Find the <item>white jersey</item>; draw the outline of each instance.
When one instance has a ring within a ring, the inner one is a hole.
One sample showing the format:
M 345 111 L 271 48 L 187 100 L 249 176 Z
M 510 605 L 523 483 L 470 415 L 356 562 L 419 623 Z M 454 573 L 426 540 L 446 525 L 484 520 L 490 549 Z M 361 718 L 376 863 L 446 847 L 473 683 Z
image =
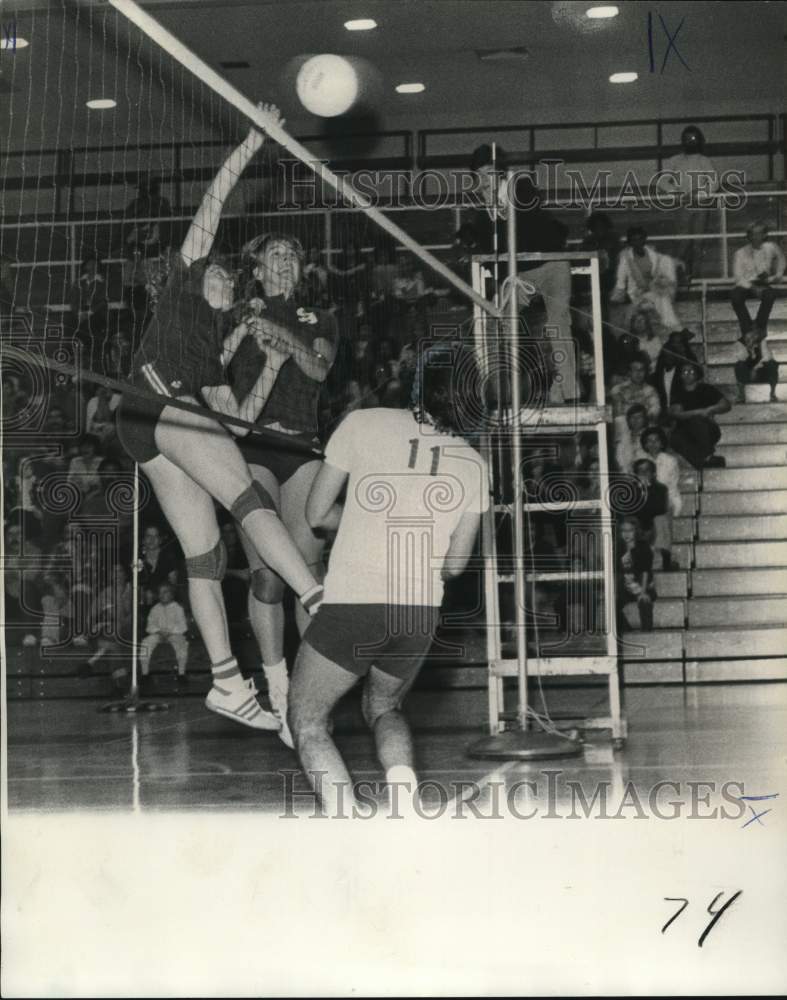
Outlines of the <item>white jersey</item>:
M 440 606 L 443 595 L 442 566 L 454 531 L 465 512 L 483 513 L 489 506 L 489 478 L 485 461 L 466 441 L 417 422 L 411 411 L 379 408 L 355 411 L 345 419 L 328 442 L 325 462 L 349 474 L 344 512 L 331 554 L 325 584 L 325 603 L 335 603 Z

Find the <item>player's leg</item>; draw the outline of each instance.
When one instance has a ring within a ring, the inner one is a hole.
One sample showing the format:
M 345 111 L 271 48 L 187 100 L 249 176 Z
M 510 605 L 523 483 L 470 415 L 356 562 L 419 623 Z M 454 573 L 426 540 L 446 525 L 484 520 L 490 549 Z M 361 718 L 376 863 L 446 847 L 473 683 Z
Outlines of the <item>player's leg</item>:
M 226 430 L 210 417 L 166 406 L 155 427 L 155 442 L 160 452 L 174 464 L 185 471 L 192 480 L 229 510 L 246 531 L 262 559 L 290 584 L 307 607 L 315 596 L 321 592 L 307 566 L 275 511 L 273 502 L 254 484 L 248 468 L 240 452 Z
M 253 684 L 244 680 L 230 646 L 227 621 L 221 586 L 226 564 L 226 552 L 221 541 L 214 505 L 210 495 L 179 467 L 162 454 L 141 465 L 155 492 L 163 513 L 177 537 L 185 556 L 190 605 L 210 658 L 214 685 L 205 701 L 208 708 L 254 728 L 277 730 L 280 726 L 274 716 L 263 711 L 256 699 Z
M 350 815 L 355 800 L 350 775 L 328 729 L 330 714 L 337 703 L 358 681 L 358 676 L 335 663 L 312 647 L 307 638 L 302 642 L 296 660 L 291 681 L 288 718 L 303 771 L 319 798 L 324 812 L 329 816 Z
M 401 709 L 402 701 L 414 682 L 421 665 L 421 661 L 404 665 L 409 673 L 403 678 L 374 665 L 367 676 L 362 697 L 362 709 L 364 718 L 374 735 L 378 758 L 387 776 L 391 770 L 405 768 L 415 776 L 415 750 L 410 727 Z M 400 664 L 395 661 L 398 673 L 402 673 Z

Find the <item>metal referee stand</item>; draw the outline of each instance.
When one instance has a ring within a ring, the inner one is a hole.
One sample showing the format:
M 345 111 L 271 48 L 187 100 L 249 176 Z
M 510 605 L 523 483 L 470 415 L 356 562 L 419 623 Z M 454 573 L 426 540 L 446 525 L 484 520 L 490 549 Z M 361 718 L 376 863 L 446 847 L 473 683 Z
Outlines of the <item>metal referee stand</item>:
M 513 487 L 513 506 L 494 502 L 485 516 L 481 535 L 484 563 L 488 679 L 489 736 L 471 746 L 470 756 L 510 759 L 540 759 L 578 755 L 583 749 L 576 729 L 561 734 L 554 726 L 543 727 L 528 706 L 528 681 L 529 677 L 599 675 L 607 677 L 609 708 L 608 715 L 584 718 L 582 725 L 588 728 L 610 728 L 614 747 L 622 747 L 628 732 L 621 705 L 616 628 L 612 520 L 609 502 L 609 461 L 606 430 L 611 415 L 606 405 L 602 363 L 601 308 L 598 258 L 596 252 L 570 253 L 516 254 L 515 212 L 508 211 L 508 241 L 512 254 L 502 257 L 508 261 L 509 293 L 506 336 L 510 369 L 510 408 L 504 410 L 500 399 L 500 422 L 510 437 Z M 517 261 L 570 261 L 571 273 L 591 276 L 596 405 L 522 408 L 518 369 L 521 363 L 519 305 L 517 298 Z M 525 595 L 535 582 L 570 580 L 603 582 L 605 650 L 603 655 L 544 656 L 536 646 L 536 658 L 528 658 L 528 627 Z M 569 434 L 591 429 L 597 434 L 599 462 L 599 498 L 593 499 L 525 503 L 522 462 L 522 435 L 553 435 L 562 431 Z M 527 571 L 525 517 L 536 512 L 566 512 L 579 509 L 597 512 L 602 543 L 602 570 Z M 474 317 L 475 345 L 484 381 L 495 365 L 497 324 L 476 307 Z M 499 588 L 514 584 L 516 615 L 516 658 L 503 657 Z M 496 515 L 511 515 L 513 532 L 513 573 L 500 571 L 496 539 Z M 483 295 L 485 283 L 485 265 L 495 263 L 496 255 L 477 255 L 472 258 L 473 289 Z M 504 679 L 517 677 L 517 712 L 506 711 Z M 492 471 L 495 445 L 490 432 L 483 436 L 482 451 Z M 493 482 L 495 499 L 501 496 L 500 482 Z M 506 730 L 506 722 L 515 717 L 514 726 Z

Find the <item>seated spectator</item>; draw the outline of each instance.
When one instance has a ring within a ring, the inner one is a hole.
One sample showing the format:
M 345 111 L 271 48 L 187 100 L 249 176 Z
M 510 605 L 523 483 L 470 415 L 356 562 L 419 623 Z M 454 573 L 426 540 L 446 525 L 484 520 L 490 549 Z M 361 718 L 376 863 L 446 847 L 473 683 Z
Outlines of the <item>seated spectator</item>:
M 158 602 L 152 608 L 148 616 L 146 628 L 147 634 L 140 645 L 140 666 L 143 679 L 148 677 L 152 652 L 162 642 L 168 643 L 172 648 L 176 656 L 178 685 L 185 683 L 186 668 L 188 657 L 189 645 L 187 635 L 188 625 L 183 607 L 175 601 L 173 588 L 168 584 L 161 584 L 158 589 Z
M 615 286 L 610 299 L 615 302 L 625 302 L 628 297 L 636 309 L 651 307 L 656 313 L 665 329 L 669 332 L 681 329 L 682 325 L 676 314 L 674 305 L 677 288 L 677 279 L 674 259 L 646 246 L 647 234 L 643 227 L 637 226 L 629 229 L 627 236 L 628 246 L 620 253 Z
M 661 338 L 656 335 L 652 323 L 652 311 L 648 309 L 636 309 L 631 317 L 629 327 L 630 336 L 636 338 L 637 350 L 648 356 L 650 372 L 654 370 L 663 345 Z
M 631 361 L 629 365 L 628 378 L 614 387 L 610 393 L 610 401 L 613 407 L 613 417 L 623 417 L 634 403 L 638 403 L 644 406 L 649 420 L 654 421 L 658 419 L 661 411 L 661 407 L 658 394 L 652 385 L 648 384 L 646 380 L 649 364 L 647 355 L 639 352 Z
M 680 373 L 682 362 L 697 362 L 697 357 L 689 345 L 692 335 L 688 330 L 671 333 L 660 353 L 657 361 L 655 371 L 649 380 L 658 393 L 662 412 L 667 413 L 673 401 L 673 395 L 677 394 L 682 384 L 682 378 Z
M 84 666 L 80 672 L 81 676 L 90 676 L 95 668 L 104 657 L 120 644 L 125 645 L 130 644 L 132 637 L 133 601 L 132 587 L 125 566 L 119 563 L 113 567 L 111 581 L 108 585 L 99 591 L 95 598 L 93 613 L 97 635 L 95 652 L 87 659 Z M 115 663 L 112 673 L 114 685 L 119 690 L 125 687 L 127 676 L 127 670 L 124 662 Z
M 754 223 L 747 228 L 748 243 L 736 251 L 733 258 L 733 273 L 735 285 L 730 294 L 732 305 L 738 319 L 743 336 L 754 326 L 758 329 L 760 338 L 766 335 L 767 324 L 776 294 L 772 286 L 782 281 L 785 270 L 785 257 L 777 242 L 766 239 L 768 231 L 763 223 Z M 752 319 L 746 304 L 747 298 L 755 298 L 760 302 L 756 318 Z
M 668 414 L 676 422 L 670 438 L 671 449 L 686 459 L 695 469 L 719 467 L 725 467 L 724 457 L 714 455 L 715 447 L 722 435 L 714 417 L 730 410 L 730 402 L 715 387 L 704 383 L 702 367 L 694 363 L 684 363 L 680 368 L 682 384 L 674 395 Z
M 516 189 L 511 198 L 506 189 L 505 175 L 506 161 L 504 152 L 498 145 L 495 156 L 490 145 L 486 144 L 477 148 L 472 154 L 470 166 L 478 175 L 485 207 L 463 225 L 455 239 L 469 252 L 488 253 L 493 252 L 495 228 L 499 247 L 506 247 L 506 218 L 510 209 L 516 213 L 517 252 L 559 252 L 564 250 L 568 233 L 567 227 L 550 212 L 543 208 L 541 195 L 529 175 L 521 174 L 516 179 Z M 580 390 L 575 351 L 567 348 L 571 338 L 571 280 L 570 263 L 566 260 L 544 262 L 534 261 L 520 263 L 521 277 L 535 286 L 544 303 L 546 314 L 546 327 L 567 345 L 560 353 L 557 375 L 550 389 L 550 404 L 558 405 L 579 400 Z
M 68 578 L 65 573 L 57 572 L 46 573 L 44 578 L 41 601 L 41 607 L 43 615 L 40 644 L 42 649 L 51 646 L 59 644 L 65 637 L 67 633 L 65 623 L 70 614 L 70 595 Z
M 79 454 L 71 460 L 68 470 L 68 480 L 76 485 L 85 495 L 93 489 L 100 488 L 101 482 L 98 471 L 104 457 L 100 452 L 100 441 L 95 437 L 87 433 L 78 443 Z
M 641 403 L 635 403 L 628 408 L 624 418 L 619 417 L 614 420 L 615 458 L 617 468 L 622 472 L 633 473 L 633 464 L 639 453 L 641 435 L 647 424 L 647 411 Z
M 750 384 L 768 384 L 770 388 L 770 401 L 776 402 L 776 388 L 779 376 L 778 365 L 770 350 L 766 339 L 760 337 L 758 329 L 753 327 L 745 332 L 737 344 L 734 367 L 740 402 L 745 402 L 745 385 Z
M 674 155 L 664 162 L 663 174 L 659 177 L 659 187 L 662 191 L 680 196 L 680 205 L 675 208 L 675 230 L 682 235 L 692 236 L 704 233 L 707 227 L 708 211 L 712 203 L 707 197 L 718 188 L 718 174 L 712 161 L 704 155 L 705 141 L 702 131 L 695 125 L 685 127 L 681 136 L 682 152 Z M 682 243 L 679 256 L 686 280 L 690 282 L 696 269 L 697 259 L 702 257 L 704 246 L 698 241 L 688 239 Z
M 626 605 L 636 602 L 639 612 L 641 631 L 653 631 L 653 604 L 656 598 L 656 593 L 653 572 L 653 552 L 650 546 L 642 537 L 642 532 L 638 519 L 629 516 L 620 522 L 616 572 L 617 592 L 617 602 L 620 632 L 626 630 L 626 622 L 622 613 Z
M 660 554 L 662 570 L 671 570 L 672 524 L 671 520 L 669 495 L 666 485 L 658 481 L 655 462 L 647 458 L 640 458 L 634 462 L 634 471 L 644 491 L 643 502 L 637 513 L 644 539 Z
M 35 645 L 42 591 L 41 553 L 37 545 L 25 535 L 19 523 L 8 523 L 5 528 L 5 542 L 3 559 L 4 615 L 6 643 L 10 645 Z
M 178 545 L 174 541 L 164 545 L 161 532 L 157 525 L 149 525 L 144 529 L 138 583 L 140 603 L 146 611 L 153 605 L 160 585 L 166 583 L 174 588 L 178 588 L 180 559 Z
M 98 385 L 92 398 L 88 401 L 86 409 L 86 427 L 87 433 L 97 438 L 104 444 L 107 440 L 115 435 L 115 412 L 121 399 L 121 394 L 101 385 Z

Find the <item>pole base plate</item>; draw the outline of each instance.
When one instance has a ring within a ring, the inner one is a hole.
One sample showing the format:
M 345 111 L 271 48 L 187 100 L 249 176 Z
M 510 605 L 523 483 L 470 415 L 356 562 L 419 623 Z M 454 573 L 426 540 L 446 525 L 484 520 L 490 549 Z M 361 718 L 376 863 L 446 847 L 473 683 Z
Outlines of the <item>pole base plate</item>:
M 483 738 L 470 746 L 467 753 L 470 758 L 483 759 L 535 760 L 580 756 L 583 751 L 583 743 L 577 730 L 569 730 L 564 737 L 538 730 L 513 730 Z

